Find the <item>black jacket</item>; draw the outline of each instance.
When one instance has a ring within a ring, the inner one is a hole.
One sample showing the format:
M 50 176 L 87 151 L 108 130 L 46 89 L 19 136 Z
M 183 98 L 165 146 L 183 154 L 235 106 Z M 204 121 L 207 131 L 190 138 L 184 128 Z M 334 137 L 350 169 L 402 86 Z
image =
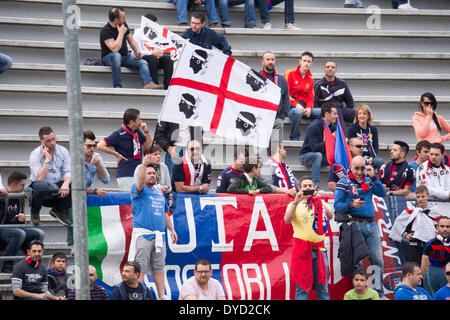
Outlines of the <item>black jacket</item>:
M 340 227 L 339 242 L 338 258 L 340 259 L 341 269 L 341 275 L 344 276 L 348 275 L 352 275 L 355 270 L 358 263 L 370 255 L 370 253 L 366 244 L 362 237 L 356 224 L 354 223 L 342 223 Z

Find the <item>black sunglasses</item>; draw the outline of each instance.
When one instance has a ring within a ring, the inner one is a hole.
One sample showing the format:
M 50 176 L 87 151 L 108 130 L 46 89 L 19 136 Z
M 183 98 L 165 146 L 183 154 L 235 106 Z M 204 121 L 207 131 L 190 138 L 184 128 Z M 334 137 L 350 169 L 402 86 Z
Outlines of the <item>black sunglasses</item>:
M 450 271 L 446 271 L 445 274 L 445 275 L 450 276 Z
M 434 106 L 434 103 L 432 102 L 428 102 L 422 101 L 422 103 L 426 106 Z
M 355 166 L 354 169 L 356 171 L 365 170 L 365 166 Z
M 362 148 L 365 146 L 361 145 L 351 145 L 358 148 Z

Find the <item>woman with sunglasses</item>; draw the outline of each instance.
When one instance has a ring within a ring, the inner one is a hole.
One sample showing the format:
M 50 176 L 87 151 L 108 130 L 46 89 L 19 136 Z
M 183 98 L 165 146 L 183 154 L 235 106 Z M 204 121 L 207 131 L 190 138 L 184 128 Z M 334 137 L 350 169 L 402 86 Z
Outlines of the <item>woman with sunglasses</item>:
M 435 97 L 432 93 L 427 92 L 421 95 L 419 110 L 419 112 L 415 112 L 412 119 L 412 124 L 416 135 L 417 141 L 427 140 L 431 143 L 440 143 L 442 144 L 446 141 L 450 140 L 450 126 L 444 118 L 436 113 L 437 101 Z M 442 130 L 447 134 L 441 136 Z

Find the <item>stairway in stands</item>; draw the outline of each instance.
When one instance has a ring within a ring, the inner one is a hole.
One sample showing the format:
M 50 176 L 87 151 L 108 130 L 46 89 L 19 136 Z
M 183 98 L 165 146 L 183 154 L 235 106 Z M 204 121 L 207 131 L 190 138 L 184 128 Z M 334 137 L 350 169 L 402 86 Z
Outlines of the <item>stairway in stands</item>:
M 445 0 L 411 1 L 418 11 L 401 11 L 391 9 L 390 0 L 364 0 L 365 9 L 343 9 L 343 0 L 295 0 L 295 23 L 301 30 L 284 30 L 283 3 L 270 11 L 273 30 L 262 30 L 258 10 L 257 17 L 258 29 L 243 29 L 244 5 L 230 8 L 232 28 L 227 29 L 217 28 L 218 32 L 224 33 L 232 47 L 234 57 L 259 71 L 262 54 L 269 49 L 277 55 L 277 69 L 279 73 L 296 66 L 301 52 L 308 50 L 316 56 L 312 70 L 314 80 L 323 77 L 323 64 L 330 59 L 336 61 L 338 68 L 337 76 L 348 82 L 356 105 L 364 103 L 371 107 L 380 136 L 380 155 L 387 161 L 389 157 L 389 149 L 394 138 L 409 142 L 411 149 L 408 159 L 413 157 L 416 140 L 411 124 L 412 115 L 418 108 L 420 95 L 428 90 L 437 96 L 439 113 L 450 121 L 450 3 Z M 29 153 L 40 143 L 37 134 L 40 127 L 49 125 L 54 129 L 60 144 L 68 147 L 69 137 L 67 114 L 63 32 L 61 0 L 0 1 L 0 51 L 12 57 L 14 61 L 12 68 L 0 76 L 0 173 L 4 182 L 14 169 L 29 174 L 28 163 Z M 150 126 L 152 136 L 165 94 L 164 90 L 143 90 L 136 73 L 123 68 L 124 89 L 113 89 L 109 67 L 81 65 L 84 129 L 93 129 L 99 140 L 120 126 L 123 111 L 130 106 L 141 110 L 144 119 Z M 180 34 L 185 28 L 177 26 L 175 7 L 164 0 L 140 1 L 114 0 L 79 0 L 78 4 L 81 15 L 79 35 L 81 64 L 88 58 L 100 58 L 99 31 L 107 21 L 107 11 L 112 5 L 125 8 L 128 25 L 133 29 L 137 28 L 142 15 L 150 11 L 159 17 L 159 23 Z M 298 153 L 302 142 L 292 142 L 287 139 L 289 124 L 288 118 L 285 125 L 285 144 L 288 151 L 288 161 L 297 176 L 311 172 L 299 164 Z M 48 248 L 65 250 L 65 227 L 54 226 L 47 228 L 46 244 Z M 232 162 L 232 153 L 222 157 L 215 157 L 213 181 L 221 170 Z M 115 159 L 107 155 L 103 155 L 112 177 L 115 177 Z M 322 168 L 321 187 L 325 190 L 328 169 Z M 44 213 L 43 222 L 55 225 L 54 219 Z M 0 275 L 0 282 L 7 283 L 9 275 Z M 302 140 L 308 122 L 302 125 Z M 215 145 L 213 149 L 222 150 L 222 145 Z M 118 187 L 113 178 L 111 187 Z M 2 292 L 9 292 L 6 286 Z

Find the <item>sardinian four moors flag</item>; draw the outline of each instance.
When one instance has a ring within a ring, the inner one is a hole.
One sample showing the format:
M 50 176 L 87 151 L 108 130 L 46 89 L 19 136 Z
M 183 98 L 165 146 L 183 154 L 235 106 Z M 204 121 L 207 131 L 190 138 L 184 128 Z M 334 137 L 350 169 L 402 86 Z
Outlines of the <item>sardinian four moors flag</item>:
M 279 87 L 243 63 L 220 52 L 205 49 L 187 42 L 184 47 L 173 75 L 160 115 L 159 120 L 193 126 L 201 126 L 204 130 L 239 143 L 250 144 L 263 148 L 268 148 L 273 126 L 281 95 Z
M 326 155 L 328 162 L 339 179 L 340 179 L 347 175 L 349 170 L 352 157 L 346 141 L 345 135 L 339 120 L 337 117 L 336 130 L 336 134 L 334 137 L 329 127 L 324 120 L 324 136 Z

